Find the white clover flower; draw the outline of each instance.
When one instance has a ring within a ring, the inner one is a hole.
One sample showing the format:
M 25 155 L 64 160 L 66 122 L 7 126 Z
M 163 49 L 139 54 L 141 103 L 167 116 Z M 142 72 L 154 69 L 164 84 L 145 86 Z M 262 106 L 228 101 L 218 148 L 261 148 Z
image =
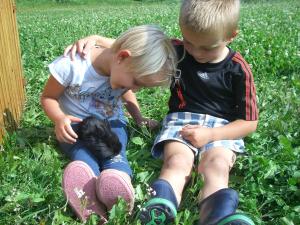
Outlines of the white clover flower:
M 148 187 L 146 190 L 149 192 L 150 192 L 154 189 L 152 187 Z
M 289 55 L 287 49 L 284 54 L 287 58 Z
M 13 211 L 15 212 L 19 212 L 20 211 L 20 207 L 21 205 L 20 204 L 16 204 L 16 206 Z
M 79 199 L 82 198 L 85 193 L 82 189 L 78 189 L 76 186 L 74 189 L 74 191 Z
M 89 209 L 86 210 L 88 215 L 92 214 L 93 212 L 93 210 Z
M 269 50 L 268 49 L 267 54 L 271 55 L 273 53 L 271 52 L 273 51 Z

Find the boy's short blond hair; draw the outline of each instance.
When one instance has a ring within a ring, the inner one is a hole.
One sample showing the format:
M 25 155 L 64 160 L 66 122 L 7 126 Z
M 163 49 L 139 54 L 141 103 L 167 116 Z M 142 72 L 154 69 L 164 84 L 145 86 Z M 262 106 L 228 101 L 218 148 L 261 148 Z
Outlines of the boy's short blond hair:
M 132 73 L 138 74 L 138 78 L 141 79 L 145 76 L 155 75 L 159 75 L 157 80 L 155 81 L 156 85 L 165 85 L 170 83 L 172 75 L 175 73 L 177 61 L 176 54 L 175 50 L 170 40 L 158 26 L 154 25 L 143 25 L 141 26 L 133 27 L 123 33 L 116 39 L 111 48 L 115 52 L 121 50 L 129 50 L 131 53 L 131 58 L 129 68 Z
M 219 34 L 223 35 L 223 38 L 226 39 L 233 37 L 235 33 L 238 28 L 238 24 L 240 11 L 240 0 L 183 0 L 180 11 L 180 25 L 188 28 L 197 33 L 210 33 Z

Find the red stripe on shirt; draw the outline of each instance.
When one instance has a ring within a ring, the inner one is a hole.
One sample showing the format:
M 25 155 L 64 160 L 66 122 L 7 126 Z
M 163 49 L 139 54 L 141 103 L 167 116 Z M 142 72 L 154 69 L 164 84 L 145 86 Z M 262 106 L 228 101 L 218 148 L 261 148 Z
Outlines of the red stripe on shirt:
M 255 85 L 252 85 L 252 97 L 253 95 L 252 100 L 252 109 L 253 107 L 252 112 L 252 118 L 253 118 L 257 119 L 258 115 L 257 107 L 256 104 L 257 106 L 256 97 L 256 92 Z
M 257 106 L 256 99 L 256 92 L 254 83 L 253 78 L 253 76 L 249 65 L 238 52 L 236 55 L 236 58 L 240 60 L 240 61 L 244 66 L 244 70 L 246 69 L 248 72 L 250 85 L 251 87 L 250 92 L 250 96 L 249 96 L 251 100 L 250 99 L 249 105 L 250 103 L 251 115 L 251 120 L 257 120 L 258 116 Z
M 246 76 L 245 83 L 246 91 L 245 89 L 246 95 L 246 120 L 256 120 L 257 118 L 256 96 L 256 94 L 255 87 L 253 81 L 253 76 L 250 68 L 248 64 L 239 53 L 236 53 L 232 59 L 236 62 L 240 64 Z
M 250 94 L 251 115 L 251 120 L 253 120 L 257 119 L 256 108 L 256 96 L 255 85 L 253 83 L 253 77 L 250 66 L 249 65 L 239 53 L 237 53 L 236 57 L 242 61 L 245 66 L 248 72 L 249 72 L 250 78 L 249 76 L 250 82 L 250 87 L 251 85 Z
M 183 45 L 183 44 L 182 40 L 178 39 L 173 39 L 171 40 L 172 44 L 176 46 L 177 45 Z
M 254 81 L 250 66 L 249 65 L 238 52 L 238 58 L 243 61 L 246 67 L 250 74 L 251 78 L 251 101 L 250 105 L 251 103 L 252 116 L 252 120 L 257 120 L 258 118 L 258 112 L 256 98 L 256 89 L 254 83 Z

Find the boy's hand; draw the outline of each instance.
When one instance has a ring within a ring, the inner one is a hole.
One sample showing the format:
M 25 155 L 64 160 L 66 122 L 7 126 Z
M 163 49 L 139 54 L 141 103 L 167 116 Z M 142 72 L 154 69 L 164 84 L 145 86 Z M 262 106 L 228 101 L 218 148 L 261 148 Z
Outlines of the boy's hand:
M 194 147 L 199 148 L 212 141 L 213 139 L 212 128 L 209 128 L 203 127 L 200 125 L 185 125 L 180 132 L 181 136 L 192 144 Z
M 150 129 L 150 130 L 154 130 L 155 129 L 159 126 L 159 122 L 155 120 L 147 118 L 142 117 L 142 118 L 135 122 L 139 125 L 137 126 L 142 126 L 144 125 Z
M 85 59 L 90 51 L 92 47 L 94 47 L 96 43 L 97 38 L 99 38 L 95 35 L 91 35 L 93 36 L 89 36 L 76 41 L 76 42 L 71 45 L 67 46 L 64 51 L 64 57 L 66 57 L 69 53 L 72 61 L 73 61 L 75 57 L 76 53 L 78 53 L 81 57 Z
M 72 122 L 79 122 L 83 121 L 79 118 L 70 115 L 66 115 L 62 117 L 61 117 L 56 121 L 55 122 L 55 129 L 56 137 L 59 142 L 63 142 L 71 144 L 75 143 L 78 137 L 77 135 L 72 128 L 71 125 Z

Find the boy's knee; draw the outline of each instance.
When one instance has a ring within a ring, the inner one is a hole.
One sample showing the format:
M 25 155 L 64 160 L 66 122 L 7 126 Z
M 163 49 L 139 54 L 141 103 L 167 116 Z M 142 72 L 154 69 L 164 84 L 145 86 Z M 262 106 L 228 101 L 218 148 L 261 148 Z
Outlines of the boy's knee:
M 233 165 L 235 161 L 235 154 L 233 153 L 231 154 L 215 154 L 209 157 L 205 157 L 202 159 L 198 168 L 198 172 L 204 174 L 208 172 L 215 171 L 219 173 L 224 173 L 228 174 Z
M 175 155 L 170 155 L 170 156 L 164 159 L 164 166 L 171 169 L 185 171 L 190 172 L 193 166 L 193 160 L 187 158 L 183 156 L 185 155 L 179 154 L 173 154 Z

